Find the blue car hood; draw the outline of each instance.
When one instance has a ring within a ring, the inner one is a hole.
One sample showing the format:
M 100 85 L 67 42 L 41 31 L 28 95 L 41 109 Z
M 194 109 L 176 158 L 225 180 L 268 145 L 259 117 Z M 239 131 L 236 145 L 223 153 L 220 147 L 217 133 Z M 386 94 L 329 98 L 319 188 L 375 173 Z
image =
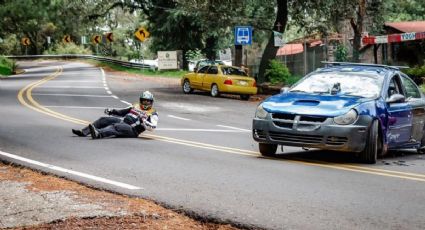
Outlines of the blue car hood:
M 294 93 L 289 92 L 273 96 L 265 100 L 262 105 L 267 112 L 274 113 L 283 113 L 307 115 L 315 115 L 320 116 L 333 117 L 345 114 L 351 109 L 363 102 L 373 100 L 359 97 L 339 95 L 322 95 L 316 94 Z

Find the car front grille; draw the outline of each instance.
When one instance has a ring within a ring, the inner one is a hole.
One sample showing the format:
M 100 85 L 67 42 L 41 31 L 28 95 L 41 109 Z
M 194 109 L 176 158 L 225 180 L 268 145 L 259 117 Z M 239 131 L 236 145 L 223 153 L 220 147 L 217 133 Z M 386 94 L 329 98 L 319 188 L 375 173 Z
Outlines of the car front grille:
M 298 116 L 298 120 L 299 122 L 316 123 L 323 123 L 328 118 L 326 117 L 317 116 L 305 115 L 288 114 L 276 113 L 272 113 L 272 115 L 271 115 L 273 120 L 282 120 L 287 122 L 291 122 L 294 121 Z
M 317 144 L 322 143 L 323 139 L 323 136 L 317 135 L 310 135 L 302 134 L 304 135 L 292 134 L 288 134 L 277 132 L 270 132 L 270 138 L 277 141 L 291 142 L 300 143 L 313 144 Z

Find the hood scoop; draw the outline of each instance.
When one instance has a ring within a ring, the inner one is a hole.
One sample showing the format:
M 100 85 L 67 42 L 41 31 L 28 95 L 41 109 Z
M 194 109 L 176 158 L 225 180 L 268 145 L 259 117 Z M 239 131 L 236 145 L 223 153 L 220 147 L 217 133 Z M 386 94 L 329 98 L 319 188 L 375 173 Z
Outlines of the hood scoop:
M 316 106 L 321 102 L 317 100 L 298 100 L 294 102 L 293 105 L 297 105 L 312 106 Z

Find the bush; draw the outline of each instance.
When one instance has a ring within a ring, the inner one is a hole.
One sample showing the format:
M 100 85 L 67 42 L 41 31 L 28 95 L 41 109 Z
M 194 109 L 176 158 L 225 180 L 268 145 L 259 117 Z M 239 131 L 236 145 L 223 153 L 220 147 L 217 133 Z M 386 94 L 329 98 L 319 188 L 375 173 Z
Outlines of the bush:
M 338 44 L 336 49 L 335 60 L 335 61 L 340 62 L 344 62 L 348 61 L 348 52 L 347 48 L 343 45 L 342 44 Z
M 16 62 L 10 59 L 0 56 L 0 75 L 9 75 L 13 73 L 16 69 L 17 65 Z
M 64 44 L 66 43 L 58 43 L 44 52 L 43 54 L 92 54 L 92 53 L 89 49 L 82 47 L 84 46 L 79 46 L 74 43 Z
M 265 75 L 266 79 L 271 82 L 271 84 L 275 85 L 281 83 L 285 84 L 290 77 L 291 75 L 287 67 L 285 66 L 277 60 L 271 60 L 269 64 L 269 68 L 267 70 L 266 68 Z
M 424 66 L 420 66 L 412 68 L 406 69 L 403 70 L 404 74 L 405 73 L 415 81 L 415 83 L 419 85 L 423 83 L 423 78 L 425 78 L 425 64 Z

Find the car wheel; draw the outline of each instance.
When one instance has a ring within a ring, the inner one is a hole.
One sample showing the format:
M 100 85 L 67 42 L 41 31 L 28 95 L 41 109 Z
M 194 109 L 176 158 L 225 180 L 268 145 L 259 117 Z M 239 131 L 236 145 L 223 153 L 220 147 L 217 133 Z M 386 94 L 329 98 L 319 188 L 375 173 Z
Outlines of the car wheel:
M 370 164 L 375 164 L 377 160 L 378 155 L 381 155 L 381 153 L 383 149 L 383 145 L 381 135 L 379 135 L 379 125 L 377 120 L 374 120 L 369 130 L 368 137 L 366 141 L 365 149 L 360 153 L 360 158 L 362 162 Z
M 262 156 L 269 157 L 271 157 L 276 156 L 277 144 L 273 144 L 259 143 L 259 150 Z
M 241 99 L 246 101 L 249 100 L 250 96 L 250 95 L 243 94 L 245 95 L 240 95 L 240 97 Z
M 186 79 L 186 81 L 185 79 L 182 87 L 184 93 L 187 94 L 191 93 L 193 92 L 193 88 L 191 88 L 189 80 Z
M 219 96 L 220 93 L 217 85 L 215 84 L 213 84 L 211 88 L 211 95 L 212 97 L 216 97 Z

